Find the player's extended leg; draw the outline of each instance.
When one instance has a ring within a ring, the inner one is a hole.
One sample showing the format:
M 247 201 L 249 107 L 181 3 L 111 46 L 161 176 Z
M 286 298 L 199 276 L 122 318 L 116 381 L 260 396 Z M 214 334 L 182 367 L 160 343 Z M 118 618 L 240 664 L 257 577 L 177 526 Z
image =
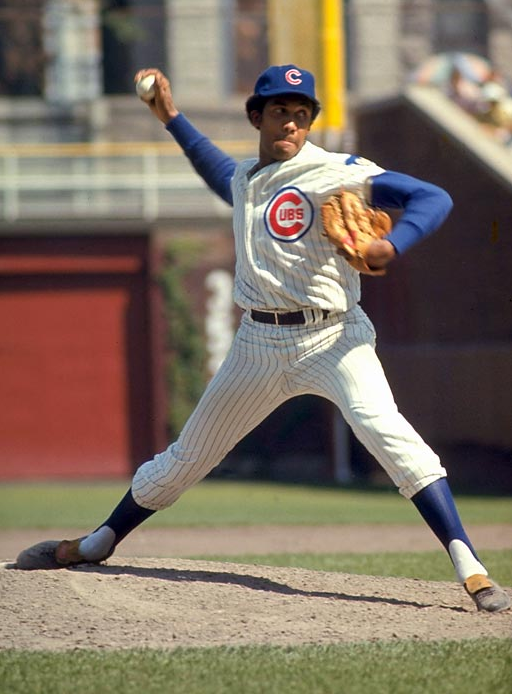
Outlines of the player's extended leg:
M 492 612 L 505 610 L 510 607 L 511 601 L 508 595 L 493 581 L 488 576 L 488 572 L 480 562 L 474 549 L 463 527 L 450 489 L 446 478 L 442 478 L 431 484 L 413 496 L 411 500 L 448 552 L 455 568 L 458 578 L 479 609 Z
M 73 540 L 41 542 L 21 552 L 15 564 L 21 569 L 49 569 L 89 562 L 97 562 L 109 557 L 121 540 L 156 511 L 172 505 L 186 490 L 205 477 L 226 455 L 236 443 L 291 395 L 286 388 L 286 378 L 278 371 L 279 348 L 273 353 L 263 341 L 260 346 L 242 329 L 223 365 L 209 384 L 196 408 L 185 425 L 177 441 L 138 469 L 134 476 L 131 487 L 106 521 L 89 535 Z M 255 359 L 255 350 L 262 351 Z
M 488 577 L 487 571 L 479 559 L 461 523 L 446 477 L 446 473 L 437 456 L 399 412 L 380 363 L 373 348 L 373 325 L 362 316 L 360 321 L 349 326 L 344 334 L 341 326 L 337 340 L 321 354 L 312 358 L 312 363 L 304 363 L 305 378 L 317 386 L 317 393 L 332 400 L 339 408 L 355 434 L 384 468 L 404 496 L 413 502 L 429 526 L 439 539 L 449 554 L 459 579 L 480 610 L 501 611 L 510 607 L 510 597 Z M 332 377 L 336 372 L 339 378 Z

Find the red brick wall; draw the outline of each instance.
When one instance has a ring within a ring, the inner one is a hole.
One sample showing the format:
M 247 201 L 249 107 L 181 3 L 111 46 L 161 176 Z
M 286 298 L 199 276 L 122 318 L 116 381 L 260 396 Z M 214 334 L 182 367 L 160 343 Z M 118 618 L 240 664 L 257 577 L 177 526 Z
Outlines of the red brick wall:
M 155 405 L 148 357 L 151 339 L 148 282 L 148 237 L 122 237 L 59 236 L 41 237 L 2 238 L 0 261 L 0 374 L 0 479 L 75 477 L 118 477 L 130 474 L 133 468 L 153 453 Z

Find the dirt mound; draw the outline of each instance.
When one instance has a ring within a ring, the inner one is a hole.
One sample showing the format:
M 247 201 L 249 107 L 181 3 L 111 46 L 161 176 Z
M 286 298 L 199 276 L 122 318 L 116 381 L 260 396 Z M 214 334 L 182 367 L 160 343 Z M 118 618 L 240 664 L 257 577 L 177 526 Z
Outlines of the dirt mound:
M 478 613 L 459 585 L 452 583 L 352 575 L 291 568 L 281 568 L 168 558 L 121 558 L 114 555 L 105 565 L 80 567 L 55 571 L 22 571 L 0 568 L 0 649 L 63 650 L 82 648 L 115 649 L 146 647 L 171 649 L 180 646 L 329 643 L 400 639 L 430 640 L 487 637 L 510 638 L 512 624 L 512 613 L 490 614 Z

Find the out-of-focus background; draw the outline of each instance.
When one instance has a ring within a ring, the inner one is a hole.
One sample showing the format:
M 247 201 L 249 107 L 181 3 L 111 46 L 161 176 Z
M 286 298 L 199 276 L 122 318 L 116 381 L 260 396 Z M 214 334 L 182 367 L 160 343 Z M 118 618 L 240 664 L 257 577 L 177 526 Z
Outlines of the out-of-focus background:
M 128 479 L 136 467 L 172 441 L 227 350 L 240 315 L 231 299 L 234 258 L 229 208 L 208 191 L 169 136 L 134 94 L 133 75 L 141 67 L 157 67 L 169 74 L 177 104 L 195 124 L 237 159 L 256 154 L 256 138 L 243 112 L 257 76 L 268 64 L 294 62 L 315 72 L 324 109 L 311 137 L 319 144 L 371 158 L 385 167 L 421 177 L 445 187 L 455 200 L 455 210 L 439 232 L 397 262 L 385 278 L 363 278 L 363 305 L 377 326 L 379 352 L 401 411 L 441 455 L 457 490 L 512 493 L 512 98 L 512 8 L 507 0 L 26 0 L 0 0 L 0 479 Z M 328 402 L 308 396 L 285 404 L 234 449 L 212 476 L 376 486 L 389 483 Z

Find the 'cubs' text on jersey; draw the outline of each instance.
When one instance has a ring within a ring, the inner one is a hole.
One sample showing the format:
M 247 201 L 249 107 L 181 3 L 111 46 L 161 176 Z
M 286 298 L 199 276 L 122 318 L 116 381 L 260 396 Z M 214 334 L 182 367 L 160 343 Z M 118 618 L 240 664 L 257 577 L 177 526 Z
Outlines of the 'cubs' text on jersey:
M 383 169 L 368 161 L 356 166 L 347 154 L 332 153 L 308 142 L 292 160 L 270 164 L 249 177 L 249 173 L 256 163 L 254 159 L 243 161 L 237 167 L 232 182 L 234 210 L 234 229 L 237 260 L 234 295 L 235 301 L 243 308 L 290 311 L 303 307 L 317 307 L 323 309 L 347 311 L 360 300 L 360 276 L 335 251 L 322 232 L 320 208 L 327 198 L 342 187 L 364 197 L 365 182 L 370 177 L 382 173 Z

